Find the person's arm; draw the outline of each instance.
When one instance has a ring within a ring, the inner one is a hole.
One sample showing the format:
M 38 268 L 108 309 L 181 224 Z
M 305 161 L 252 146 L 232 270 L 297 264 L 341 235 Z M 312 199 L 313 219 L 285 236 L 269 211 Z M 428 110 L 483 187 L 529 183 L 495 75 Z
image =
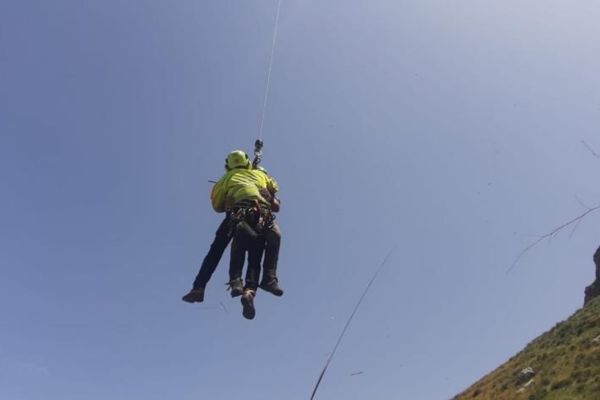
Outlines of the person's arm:
M 272 196 L 274 196 L 279 190 L 279 186 L 277 182 L 273 177 L 269 176 L 267 176 L 267 188 Z
M 211 194 L 211 200 L 212 206 L 215 211 L 219 213 L 225 212 L 225 203 L 226 193 L 224 179 L 226 177 L 223 177 L 214 185 Z
M 276 180 L 272 176 L 267 176 L 267 185 L 268 197 L 264 196 L 270 203 L 271 209 L 274 212 L 279 212 L 280 208 L 280 200 L 276 196 L 276 194 L 279 190 L 279 186 Z
M 274 212 L 279 212 L 280 210 L 281 203 L 279 199 L 275 196 L 273 196 L 273 198 L 271 202 L 271 210 Z

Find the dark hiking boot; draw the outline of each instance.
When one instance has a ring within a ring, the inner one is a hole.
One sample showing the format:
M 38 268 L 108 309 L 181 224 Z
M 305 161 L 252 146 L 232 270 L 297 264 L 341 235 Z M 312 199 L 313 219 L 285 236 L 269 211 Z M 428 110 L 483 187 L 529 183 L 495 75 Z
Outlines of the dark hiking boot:
M 243 316 L 247 319 L 251 320 L 255 317 L 256 311 L 254 305 L 253 300 L 255 296 L 255 292 L 250 289 L 245 289 L 241 298 L 241 302 L 243 307 Z
M 189 303 L 193 303 L 198 302 L 198 303 L 203 302 L 204 298 L 204 288 L 197 288 L 192 290 L 182 297 L 182 300 Z
M 278 281 L 277 278 L 272 278 L 271 280 L 267 281 L 262 281 L 259 286 L 262 289 L 278 297 L 282 296 L 284 292 L 282 288 L 278 285 Z
M 230 293 L 231 297 L 237 297 L 243 294 L 244 291 L 243 284 L 242 280 L 240 278 L 236 278 L 229 281 L 228 286 L 229 284 Z

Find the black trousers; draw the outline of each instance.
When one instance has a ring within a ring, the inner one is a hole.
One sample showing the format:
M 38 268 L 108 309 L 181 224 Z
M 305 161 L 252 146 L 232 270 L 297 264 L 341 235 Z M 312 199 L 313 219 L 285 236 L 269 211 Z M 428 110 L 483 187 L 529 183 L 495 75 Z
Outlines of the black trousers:
M 193 284 L 193 289 L 204 288 L 210 279 L 219 263 L 225 250 L 231 241 L 230 228 L 230 219 L 228 213 L 223 221 L 222 221 L 217 230 L 212 244 L 202 263 L 201 267 L 197 275 Z
M 245 283 L 245 287 L 252 289 L 257 289 L 261 271 L 261 263 L 264 252 L 263 275 L 262 280 L 268 282 L 277 278 L 277 268 L 281 237 L 281 232 L 277 224 L 274 222 L 272 227 L 256 237 L 255 238 L 243 231 L 239 231 L 235 236 L 231 247 L 230 270 L 230 279 L 241 279 L 246 252 L 248 253 L 248 267 L 246 271 Z
M 239 233 L 234 237 L 231 249 L 230 268 L 230 279 L 241 279 L 246 253 L 248 253 L 248 265 L 245 278 L 245 287 L 256 290 L 258 286 L 258 281 L 261 268 L 261 262 L 264 246 L 264 236 L 252 237 L 243 233 Z
M 263 274 L 262 281 L 268 282 L 274 279 L 277 279 L 277 269 L 281 238 L 281 231 L 276 222 L 273 222 L 273 227 L 265 232 L 264 258 L 263 267 Z

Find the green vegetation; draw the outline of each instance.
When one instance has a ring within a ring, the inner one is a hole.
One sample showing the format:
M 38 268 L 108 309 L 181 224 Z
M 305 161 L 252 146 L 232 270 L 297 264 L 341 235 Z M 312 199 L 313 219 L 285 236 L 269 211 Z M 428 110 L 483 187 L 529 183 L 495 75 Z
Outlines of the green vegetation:
M 566 321 L 562 322 L 530 343 L 525 349 L 468 389 L 454 398 L 454 400 L 474 399 L 481 400 L 600 400 L 600 340 L 593 340 L 600 336 L 600 298 L 596 298 Z M 519 377 L 520 372 L 530 366 L 535 372 L 535 376 L 523 382 Z

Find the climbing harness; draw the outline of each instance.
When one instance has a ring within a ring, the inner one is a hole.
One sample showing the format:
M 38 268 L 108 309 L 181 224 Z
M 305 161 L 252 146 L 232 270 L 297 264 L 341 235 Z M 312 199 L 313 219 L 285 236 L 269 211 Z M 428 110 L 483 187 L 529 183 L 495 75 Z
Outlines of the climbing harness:
M 264 234 L 265 230 L 271 229 L 273 227 L 275 216 L 269 208 L 261 207 L 257 200 L 253 202 L 246 202 L 239 204 L 228 211 L 230 220 L 229 223 L 229 231 L 231 236 L 234 236 L 241 232 L 246 234 L 255 239 Z

